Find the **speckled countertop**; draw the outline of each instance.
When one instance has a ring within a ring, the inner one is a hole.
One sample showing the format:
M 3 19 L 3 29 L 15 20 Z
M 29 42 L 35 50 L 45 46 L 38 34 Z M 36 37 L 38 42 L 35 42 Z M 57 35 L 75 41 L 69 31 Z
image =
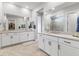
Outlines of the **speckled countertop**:
M 8 31 L 0 31 L 0 34 L 5 33 L 13 33 L 24 32 L 33 32 L 33 31 L 21 30 L 10 30 Z
M 48 32 L 50 33 L 38 33 L 41 34 L 52 36 L 62 38 L 66 39 L 71 40 L 79 41 L 79 37 L 75 37 L 72 35 L 63 34 L 59 33 L 58 34 L 52 33 Z

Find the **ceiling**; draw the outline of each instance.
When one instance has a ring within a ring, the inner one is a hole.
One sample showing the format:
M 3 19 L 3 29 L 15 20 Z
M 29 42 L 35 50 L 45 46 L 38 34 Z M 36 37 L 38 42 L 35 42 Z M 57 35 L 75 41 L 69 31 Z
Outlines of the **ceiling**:
M 69 6 L 76 3 L 72 2 L 7 2 L 5 3 L 10 3 L 15 5 L 19 7 L 32 9 L 32 10 L 40 8 L 38 7 L 43 7 L 50 11 L 52 11 L 49 9 L 55 8 L 55 10 L 53 11 L 64 9 Z
M 15 5 L 19 7 L 32 9 L 33 10 L 39 7 L 43 7 L 44 6 L 48 8 L 51 7 L 56 7 L 58 5 L 62 4 L 62 2 L 7 2 L 5 3 L 10 3 Z
M 47 2 L 6 2 L 9 3 L 13 4 L 19 7 L 25 8 L 34 9 L 40 6 L 45 4 Z
M 64 3 L 57 5 L 56 6 L 54 11 L 52 8 L 51 8 L 47 10 L 47 13 L 51 13 L 49 14 L 54 13 L 61 10 L 65 11 L 68 10 L 73 10 L 78 8 L 79 6 L 79 2 L 64 2 Z

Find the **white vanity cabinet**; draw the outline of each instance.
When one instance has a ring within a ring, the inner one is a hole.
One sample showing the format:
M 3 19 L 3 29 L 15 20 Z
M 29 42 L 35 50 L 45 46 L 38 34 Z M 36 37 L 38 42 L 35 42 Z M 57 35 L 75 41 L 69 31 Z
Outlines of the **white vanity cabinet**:
M 39 34 L 38 37 L 39 44 L 39 48 L 46 52 L 48 54 L 52 56 L 79 56 L 79 41 L 78 41 L 74 39 L 67 38 L 56 36 L 45 34 Z
M 29 40 L 35 40 L 34 36 L 35 38 L 34 33 L 35 32 L 29 32 Z
M 2 47 L 5 46 L 11 45 L 14 44 L 19 43 L 19 40 L 18 33 L 3 33 L 2 36 Z
M 45 43 L 45 50 L 49 55 L 53 56 L 57 56 L 58 54 L 58 42 L 56 37 L 49 36 L 45 36 L 47 37 Z
M 57 56 L 58 54 L 58 41 L 56 37 L 54 37 L 42 34 L 39 34 L 38 37 L 39 44 L 39 48 L 46 52 L 46 53 L 50 55 Z
M 39 35 L 38 39 L 39 43 L 39 48 L 45 51 L 45 46 L 46 36 L 45 35 L 39 34 L 38 37 Z
M 7 33 L 2 33 L 0 37 L 0 46 L 2 47 L 10 45 L 19 43 L 28 41 L 33 40 L 34 40 L 34 32 L 9 32 Z
M 61 38 L 59 40 L 59 47 L 60 45 L 59 54 L 61 56 L 79 56 L 79 42 L 70 40 L 65 39 Z
M 28 32 L 24 32 L 24 36 L 25 40 L 26 41 L 30 40 L 28 38 Z
M 15 44 L 20 42 L 19 35 L 19 33 L 9 33 L 10 37 L 12 43 L 10 44 Z
M 27 32 L 20 32 L 19 35 L 20 42 L 28 41 L 27 36 Z
M 2 36 L 2 47 L 5 46 L 12 44 L 12 41 L 11 41 L 9 33 L 3 33 Z
M 20 42 L 31 41 L 29 40 L 34 40 L 34 32 L 20 32 L 19 35 Z

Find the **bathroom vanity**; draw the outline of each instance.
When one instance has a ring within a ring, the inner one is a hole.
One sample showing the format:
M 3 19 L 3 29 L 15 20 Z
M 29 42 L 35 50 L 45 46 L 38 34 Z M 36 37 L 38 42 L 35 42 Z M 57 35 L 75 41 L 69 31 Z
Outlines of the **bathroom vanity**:
M 75 37 L 74 37 L 71 35 L 60 34 L 48 33 L 39 33 L 38 36 L 39 48 L 45 52 L 49 55 L 54 56 L 79 56 L 79 38 Z
M 1 33 L 0 34 L 0 48 L 13 45 L 16 44 L 17 44 L 29 41 L 34 40 L 34 32 L 32 31 L 27 31 L 29 32 L 25 31 L 6 31 Z
M 40 49 L 47 53 L 48 55 L 55 56 L 79 56 L 79 14 L 78 11 L 74 10 L 69 9 L 71 10 L 69 11 L 70 10 L 66 11 L 59 11 L 55 13 L 52 13 L 52 14 L 48 12 L 46 12 L 48 13 L 44 15 L 45 17 L 45 21 L 41 21 L 44 22 L 42 26 L 44 27 L 40 27 L 43 29 L 42 30 L 39 34 L 38 32 L 38 40 L 39 44 L 38 44 Z M 75 35 L 75 33 L 78 33 L 78 34 Z
M 0 3 L 0 48 L 12 45 L 24 42 L 30 41 L 36 39 L 34 38 L 35 36 L 34 37 L 35 34 L 33 30 L 30 30 L 29 26 L 30 22 L 31 19 L 32 21 L 31 17 L 32 18 L 31 10 L 27 9 L 27 11 L 23 11 L 25 10 L 20 8 L 21 7 L 15 6 L 11 4 L 5 3 Z M 13 9 L 12 5 L 13 6 L 15 7 Z

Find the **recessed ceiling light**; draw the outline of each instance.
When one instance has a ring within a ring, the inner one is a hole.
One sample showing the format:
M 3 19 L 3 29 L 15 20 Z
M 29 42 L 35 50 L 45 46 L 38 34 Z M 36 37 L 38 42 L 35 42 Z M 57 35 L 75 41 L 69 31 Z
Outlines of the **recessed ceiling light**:
M 55 8 L 52 8 L 52 10 L 55 10 Z
M 28 9 L 22 8 L 23 11 L 26 11 Z
M 22 12 L 24 13 L 28 13 L 30 11 L 28 9 L 24 8 L 22 8 Z
M 25 8 L 29 8 L 29 6 L 25 6 Z
M 15 8 L 15 5 L 11 4 L 8 4 L 9 7 L 14 8 Z

